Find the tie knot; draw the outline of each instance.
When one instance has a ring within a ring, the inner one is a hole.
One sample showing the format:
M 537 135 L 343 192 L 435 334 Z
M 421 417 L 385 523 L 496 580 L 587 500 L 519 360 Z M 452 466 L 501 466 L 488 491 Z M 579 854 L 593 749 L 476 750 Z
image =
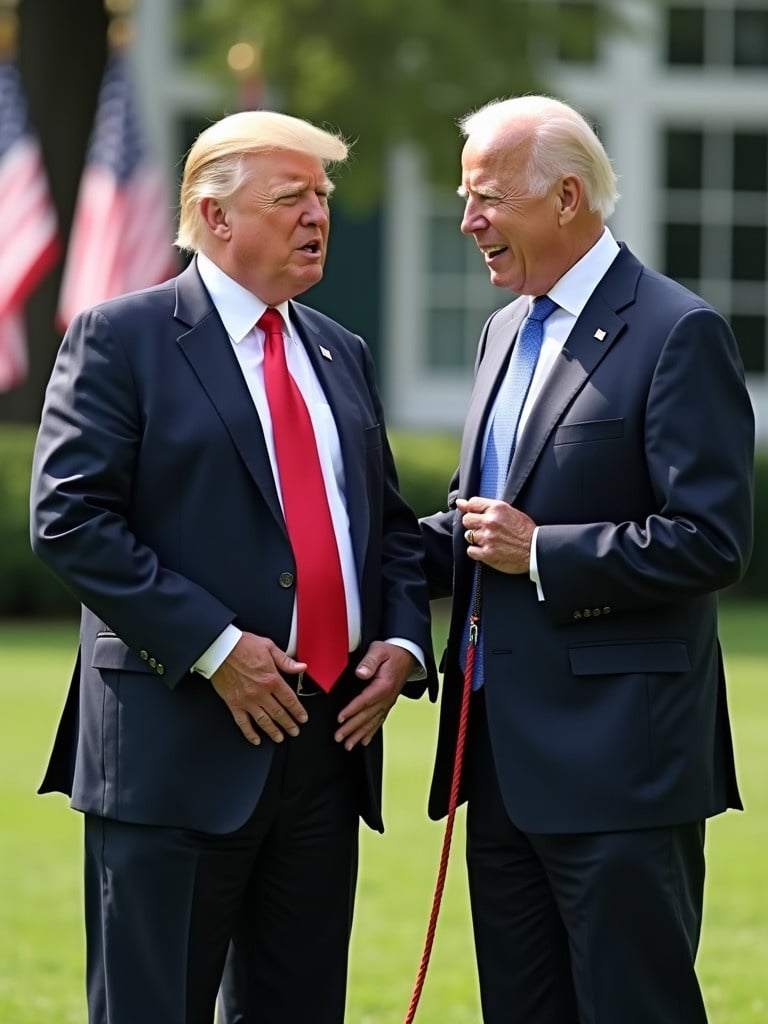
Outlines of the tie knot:
M 257 322 L 257 325 L 264 331 L 265 335 L 277 334 L 282 335 L 283 331 L 283 319 L 280 313 L 274 308 L 267 308 Z
M 547 295 L 534 297 L 528 318 L 541 322 L 548 318 L 559 306 L 554 300 Z

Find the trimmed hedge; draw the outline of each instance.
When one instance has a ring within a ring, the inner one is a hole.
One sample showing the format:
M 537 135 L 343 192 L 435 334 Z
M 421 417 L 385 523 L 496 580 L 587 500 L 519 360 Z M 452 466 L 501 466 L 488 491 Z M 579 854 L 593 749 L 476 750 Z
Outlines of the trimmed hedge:
M 68 591 L 31 551 L 29 536 L 29 486 L 33 448 L 36 432 L 32 427 L 4 425 L 0 426 L 0 616 L 64 616 L 78 613 L 78 604 Z
M 28 493 L 33 446 L 36 432 L 33 427 L 1 425 L 0 430 L 0 616 L 68 616 L 78 614 L 77 602 L 31 551 L 29 541 L 28 514 Z M 425 515 L 445 507 L 449 480 L 458 462 L 459 454 L 459 438 L 451 435 L 417 434 L 392 431 L 391 436 L 402 491 L 418 515 Z M 759 454 L 756 463 L 755 510 L 755 543 L 750 567 L 743 581 L 726 593 L 743 598 L 768 598 L 768 532 L 765 525 L 768 520 L 768 450 Z

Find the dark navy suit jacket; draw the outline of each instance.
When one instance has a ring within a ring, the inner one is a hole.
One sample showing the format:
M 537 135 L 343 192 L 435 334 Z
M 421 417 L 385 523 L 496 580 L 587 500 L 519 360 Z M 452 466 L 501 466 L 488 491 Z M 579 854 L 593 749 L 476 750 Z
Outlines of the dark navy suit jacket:
M 587 303 L 534 406 L 513 457 L 503 497 L 538 523 L 537 559 L 545 600 L 540 602 L 530 577 L 483 569 L 482 620 L 486 700 L 493 753 L 506 809 L 517 826 L 529 832 L 554 833 L 645 828 L 698 820 L 739 804 L 721 652 L 717 632 L 717 591 L 738 580 L 748 561 L 752 534 L 753 416 L 736 342 L 724 319 L 694 294 L 643 266 L 624 246 Z M 477 494 L 484 425 L 528 303 L 522 297 L 491 316 L 482 334 L 458 472 L 452 484 L 448 510 L 422 522 L 434 595 L 454 593 L 437 756 L 430 805 L 432 816 L 445 814 L 457 725 L 460 689 L 459 645 L 474 575 L 454 498 Z
M 260 422 L 222 323 L 193 264 L 178 277 L 156 288 L 108 302 L 77 317 L 66 335 L 48 387 L 34 462 L 32 485 L 32 537 L 35 550 L 69 586 L 83 604 L 79 659 L 42 790 L 70 792 L 75 809 L 127 821 L 227 833 L 245 823 L 257 804 L 271 760 L 272 742 L 249 746 L 210 683 L 188 670 L 228 623 L 274 640 L 284 650 L 288 640 L 294 599 L 294 564 Z M 362 651 L 375 639 L 400 636 L 420 645 L 428 659 L 430 692 L 435 695 L 427 596 L 420 565 L 421 541 L 413 514 L 400 497 L 369 352 L 360 338 L 306 306 L 292 303 L 291 314 L 331 407 L 340 437 L 350 526 L 362 603 Z M 352 759 L 367 781 L 361 814 L 372 827 L 381 829 L 381 734 L 367 748 L 354 751 Z M 416 697 L 428 684 L 408 684 L 407 692 Z

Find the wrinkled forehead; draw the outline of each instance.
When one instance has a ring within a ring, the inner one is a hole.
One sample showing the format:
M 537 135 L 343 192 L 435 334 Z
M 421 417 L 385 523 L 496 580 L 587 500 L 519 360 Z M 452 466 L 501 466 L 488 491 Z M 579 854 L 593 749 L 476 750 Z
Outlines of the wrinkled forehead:
M 511 126 L 501 129 L 475 131 L 467 138 L 462 151 L 462 179 L 464 184 L 476 187 L 481 183 L 515 180 L 523 175 L 527 168 L 531 145 L 531 134 L 518 126 Z

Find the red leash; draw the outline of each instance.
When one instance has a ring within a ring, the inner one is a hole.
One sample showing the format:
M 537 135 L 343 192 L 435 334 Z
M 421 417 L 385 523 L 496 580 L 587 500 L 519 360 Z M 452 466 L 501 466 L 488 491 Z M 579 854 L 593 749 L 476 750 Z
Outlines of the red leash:
M 446 876 L 455 817 L 458 801 L 458 796 L 465 746 L 472 678 L 479 627 L 479 614 L 472 614 L 470 618 L 470 633 L 466 659 L 457 742 L 449 801 L 448 813 L 438 873 L 424 947 L 411 1000 L 405 1019 L 404 1024 L 411 1024 L 414 1019 L 421 995 L 431 955 Z

